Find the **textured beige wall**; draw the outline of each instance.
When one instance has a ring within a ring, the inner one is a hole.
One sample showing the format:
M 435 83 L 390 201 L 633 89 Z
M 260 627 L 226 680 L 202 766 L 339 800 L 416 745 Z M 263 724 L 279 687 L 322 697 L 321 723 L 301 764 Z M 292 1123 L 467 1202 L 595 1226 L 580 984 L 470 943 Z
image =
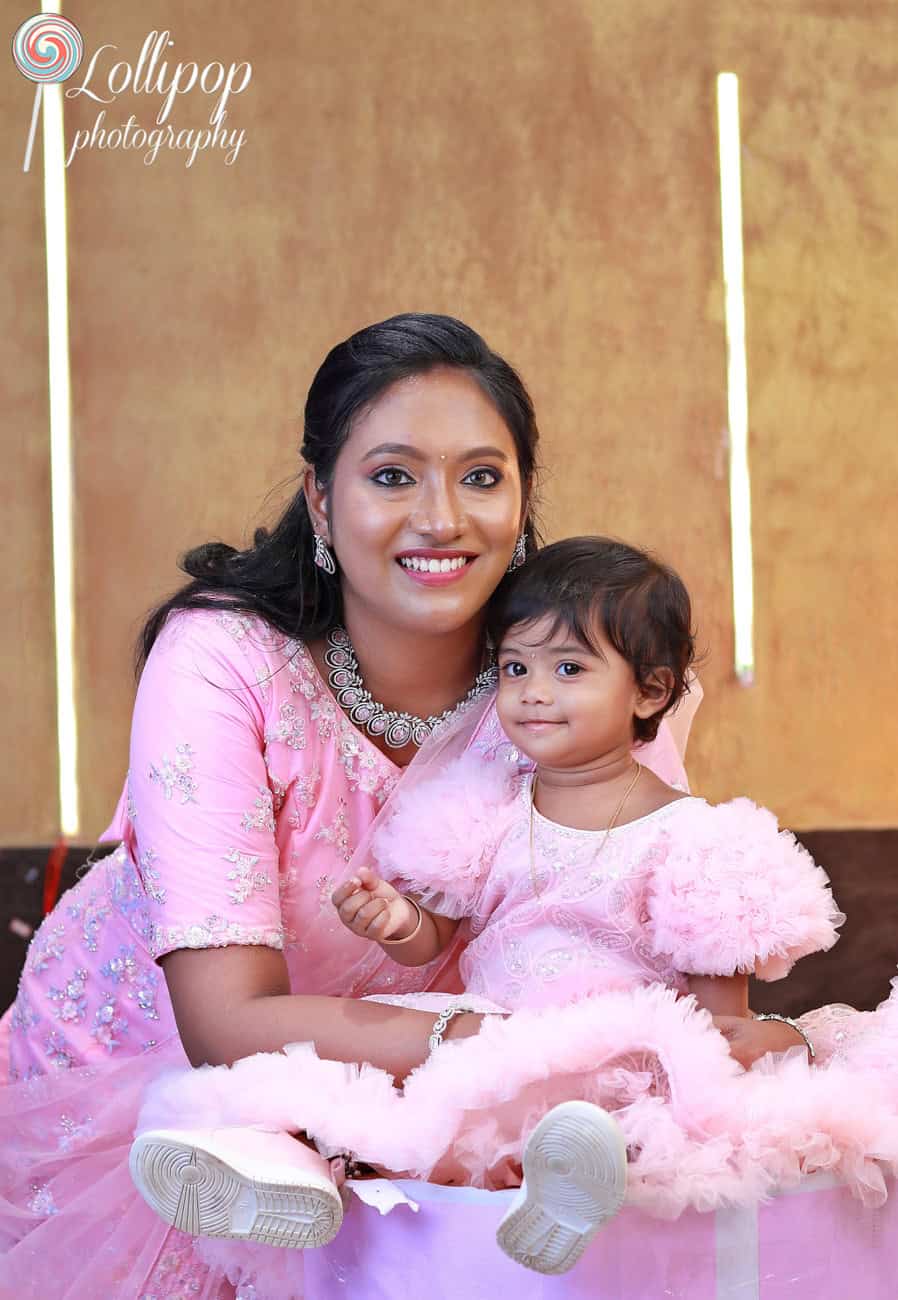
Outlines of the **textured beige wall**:
M 150 28 L 174 28 L 172 58 L 253 62 L 253 81 L 228 114 L 248 139 L 234 167 L 202 153 L 189 171 L 175 153 L 144 168 L 137 153 L 81 153 L 69 169 L 78 548 L 80 703 L 84 836 L 94 836 L 111 812 L 127 759 L 131 643 L 142 611 L 176 580 L 175 553 L 208 536 L 245 537 L 269 487 L 292 472 L 305 387 L 328 346 L 361 324 L 404 309 L 444 310 L 468 319 L 518 364 L 534 393 L 546 444 L 545 514 L 549 535 L 603 529 L 656 548 L 680 567 L 696 596 L 707 695 L 690 762 L 697 788 L 715 798 L 740 790 L 771 804 L 794 827 L 896 824 L 895 726 L 887 690 L 898 603 L 890 572 L 898 531 L 891 505 L 896 480 L 889 356 L 895 309 L 896 20 L 887 6 L 705 3 L 472 0 L 412 10 L 395 0 L 339 0 L 326 6 L 270 5 L 263 25 L 244 5 L 69 5 L 90 50 L 109 40 L 133 63 Z M 746 691 L 732 681 L 725 430 L 725 358 L 720 277 L 714 79 L 723 66 L 742 74 L 749 330 L 758 592 L 758 685 Z M 45 836 L 49 804 L 25 815 L 15 786 L 0 801 L 0 838 Z M 39 379 L 44 347 L 38 316 L 16 376 L 35 370 L 28 410 L 40 438 Z M 33 772 L 54 770 L 47 720 L 24 741 Z M 133 113 L 148 127 L 158 101 L 126 94 L 106 111 L 111 125 Z M 179 125 L 204 126 L 208 103 L 193 93 L 176 106 Z M 69 132 L 92 123 L 99 107 L 82 98 L 67 104 Z M 46 571 L 35 560 L 28 601 L 46 610 Z M 29 488 L 36 535 L 46 536 L 39 483 Z M 19 109 L 19 86 L 3 93 Z
M 57 826 L 56 702 L 55 697 L 51 560 L 46 318 L 47 304 L 43 227 L 42 155 L 39 135 L 28 175 L 21 172 L 35 88 L 21 77 L 4 50 L 0 80 L 0 230 L 2 234 L 2 288 L 0 292 L 0 393 L 2 400 L 2 447 L 0 451 L 2 519 L 0 557 L 0 718 L 4 775 L 0 785 L 0 844 L 49 839 Z M 0 8 L 9 36 L 28 13 L 6 2 Z
M 893 571 L 898 542 L 898 457 L 895 351 L 898 320 L 898 8 L 882 3 L 835 4 L 829 3 L 729 5 L 714 38 L 719 65 L 740 72 L 743 86 L 743 175 L 756 562 L 758 686 L 747 692 L 718 681 L 726 642 L 716 640 L 710 716 L 696 734 L 695 772 L 714 794 L 722 794 L 736 771 L 743 786 L 797 827 L 881 826 L 898 824 L 898 716 L 892 702 L 898 643 L 898 590 Z

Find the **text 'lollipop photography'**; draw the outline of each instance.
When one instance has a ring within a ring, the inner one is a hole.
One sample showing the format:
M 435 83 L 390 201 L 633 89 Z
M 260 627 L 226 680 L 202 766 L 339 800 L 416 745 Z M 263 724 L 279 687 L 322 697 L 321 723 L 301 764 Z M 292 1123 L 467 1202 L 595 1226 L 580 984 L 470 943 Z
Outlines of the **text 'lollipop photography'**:
M 136 151 L 146 166 L 154 164 L 162 151 L 182 153 L 185 167 L 191 168 L 201 153 L 217 153 L 228 167 L 235 163 L 246 141 L 246 130 L 228 125 L 228 109 L 233 98 L 244 93 L 252 81 L 252 65 L 246 61 L 175 61 L 169 54 L 175 43 L 170 31 L 149 32 L 133 62 L 119 57 L 119 48 L 110 42 L 99 45 L 84 63 L 84 44 L 78 28 L 57 14 L 40 14 L 24 22 L 13 39 L 13 58 L 21 74 L 38 84 L 23 170 L 29 169 L 42 85 L 57 84 L 79 73 L 79 78 L 64 91 L 67 99 L 85 98 L 99 107 L 91 126 L 78 126 L 71 134 L 64 159 L 67 168 L 83 150 Z M 149 97 L 156 115 L 149 126 L 142 120 L 141 105 Z M 139 102 L 116 118 L 109 106 L 125 104 L 132 95 Z M 189 112 L 194 119 L 192 124 L 183 120 Z M 200 112 L 203 125 L 195 124 Z

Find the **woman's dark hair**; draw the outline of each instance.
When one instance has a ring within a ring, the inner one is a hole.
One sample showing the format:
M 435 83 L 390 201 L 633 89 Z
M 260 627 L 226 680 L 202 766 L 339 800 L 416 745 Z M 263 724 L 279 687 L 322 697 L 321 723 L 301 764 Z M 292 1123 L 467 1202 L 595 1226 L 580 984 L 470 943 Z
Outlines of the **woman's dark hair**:
M 569 538 L 545 547 L 501 583 L 490 606 L 489 629 L 497 647 L 513 625 L 533 623 L 547 617 L 553 619 L 550 636 L 563 627 L 592 652 L 599 650 L 595 631 L 600 630 L 618 653 L 631 665 L 637 684 L 644 689 L 658 684 L 658 670 L 666 670 L 664 678 L 672 687 L 668 701 L 648 719 L 633 718 L 634 737 L 640 741 L 653 740 L 663 717 L 688 690 L 687 675 L 695 656 L 695 648 L 690 597 L 682 581 L 673 570 L 647 554 L 618 541 L 595 536 Z
M 394 383 L 439 367 L 452 367 L 469 372 L 502 416 L 514 440 L 524 492 L 530 499 L 535 475 L 538 432 L 531 399 L 517 372 L 466 324 L 447 316 L 407 313 L 364 328 L 331 350 L 313 379 L 306 402 L 301 454 L 322 487 L 329 487 L 339 455 L 350 434 L 354 419 Z M 257 615 L 288 636 L 312 639 L 323 634 L 342 619 L 342 602 L 338 578 L 327 575 L 313 563 L 314 533 L 303 489 L 299 490 L 272 529 L 258 528 L 251 547 L 241 551 L 215 540 L 191 549 L 179 563 L 191 580 L 150 614 L 139 639 L 136 658 L 139 671 L 169 615 L 176 610 L 203 608 L 227 609 Z M 525 528 L 530 550 L 538 543 L 530 511 Z

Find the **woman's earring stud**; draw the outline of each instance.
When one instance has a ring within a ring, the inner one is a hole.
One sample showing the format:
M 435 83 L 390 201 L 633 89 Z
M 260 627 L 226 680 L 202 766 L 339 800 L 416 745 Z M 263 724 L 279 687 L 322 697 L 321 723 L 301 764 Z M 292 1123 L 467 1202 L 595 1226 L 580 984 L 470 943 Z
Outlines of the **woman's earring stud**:
M 512 572 L 523 565 L 527 557 L 527 540 L 526 536 L 523 532 L 518 538 L 510 561 L 507 567 L 507 572 Z
M 315 565 L 331 576 L 336 575 L 336 566 L 333 552 L 321 536 L 316 532 L 313 557 Z

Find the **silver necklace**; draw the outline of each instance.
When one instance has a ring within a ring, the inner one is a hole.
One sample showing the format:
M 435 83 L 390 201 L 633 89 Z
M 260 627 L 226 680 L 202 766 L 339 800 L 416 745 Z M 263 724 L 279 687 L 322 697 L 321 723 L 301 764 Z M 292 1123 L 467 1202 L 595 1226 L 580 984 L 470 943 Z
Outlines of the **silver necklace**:
M 497 679 L 496 667 L 492 665 L 481 671 L 462 700 L 439 715 L 432 715 L 424 719 L 403 711 L 389 710 L 374 699 L 364 685 L 352 643 L 344 627 L 338 625 L 328 633 L 324 660 L 329 670 L 329 684 L 339 704 L 348 714 L 352 722 L 373 736 L 382 737 L 391 748 L 402 748 L 410 742 L 420 747 L 436 729 L 481 696 L 495 687 Z

